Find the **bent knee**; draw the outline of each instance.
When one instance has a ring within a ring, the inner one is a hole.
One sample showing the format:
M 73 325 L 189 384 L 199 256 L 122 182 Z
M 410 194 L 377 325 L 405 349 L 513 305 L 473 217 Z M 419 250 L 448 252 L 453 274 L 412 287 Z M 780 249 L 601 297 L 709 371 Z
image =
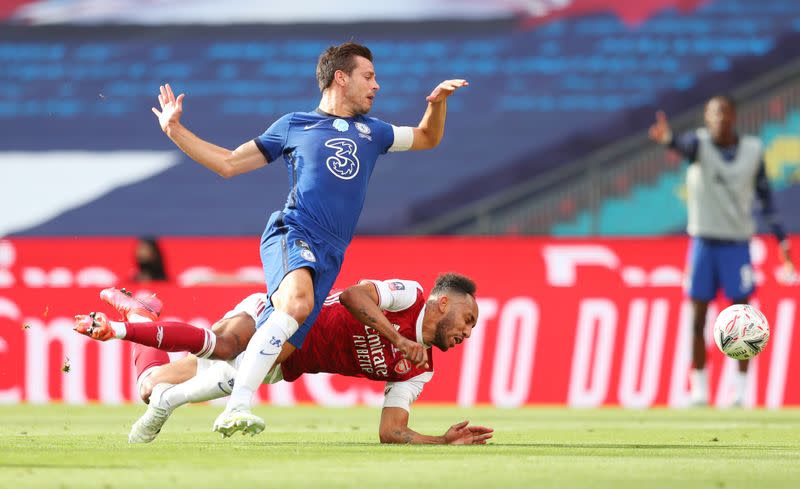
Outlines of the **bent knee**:
M 140 398 L 145 404 L 149 404 L 149 400 L 151 396 L 154 385 L 153 378 L 156 373 L 155 371 L 153 374 L 149 375 L 144 379 L 141 382 L 139 386 L 138 393 Z
M 220 360 L 231 360 L 235 358 L 243 351 L 246 345 L 240 345 L 237 339 L 232 335 L 218 335 L 215 348 L 213 354 L 213 358 Z
M 305 320 L 311 313 L 314 307 L 314 302 L 313 297 L 306 301 L 300 301 L 291 303 L 284 311 L 289 315 L 293 317 L 298 323 L 303 323 Z
M 314 297 L 310 294 L 295 294 L 288 297 L 283 297 L 281 301 L 275 304 L 275 308 L 293 317 L 298 323 L 302 323 L 311 313 L 314 307 Z

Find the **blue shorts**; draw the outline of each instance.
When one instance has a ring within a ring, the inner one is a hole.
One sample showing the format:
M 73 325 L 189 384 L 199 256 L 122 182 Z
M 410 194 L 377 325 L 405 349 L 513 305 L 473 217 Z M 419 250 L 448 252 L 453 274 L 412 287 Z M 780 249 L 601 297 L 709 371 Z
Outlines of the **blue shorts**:
M 282 280 L 289 272 L 301 268 L 309 268 L 312 272 L 314 291 L 314 309 L 297 331 L 288 341 L 297 348 L 302 348 L 305 338 L 317 317 L 340 271 L 343 260 L 346 243 L 315 224 L 309 223 L 300 224 L 289 215 L 279 211 L 272 214 L 262 237 L 260 250 L 267 288 L 267 306 L 257 320 L 256 329 L 265 322 L 274 309 L 271 300 L 272 293 L 277 290 Z
M 753 270 L 750 259 L 749 242 L 727 241 L 693 237 L 690 244 L 687 261 L 687 282 L 686 286 L 689 297 L 695 300 L 710 301 L 715 298 L 719 289 L 723 289 L 726 297 L 733 301 L 747 298 L 754 293 L 755 287 Z

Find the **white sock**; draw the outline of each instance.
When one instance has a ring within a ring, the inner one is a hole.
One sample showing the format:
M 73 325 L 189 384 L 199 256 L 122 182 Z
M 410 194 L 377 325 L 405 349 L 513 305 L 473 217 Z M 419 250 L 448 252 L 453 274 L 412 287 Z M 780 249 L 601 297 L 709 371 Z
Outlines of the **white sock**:
M 109 325 L 111 326 L 115 333 L 115 339 L 124 339 L 127 333 L 125 323 L 116 321 L 109 321 Z M 128 317 L 128 321 L 132 323 L 150 322 L 150 319 L 136 314 L 130 314 Z
M 127 333 L 125 324 L 124 322 L 110 321 L 109 320 L 109 324 L 113 330 L 115 334 L 115 339 L 124 339 Z
M 708 383 L 706 369 L 692 369 L 690 376 L 691 395 L 694 400 L 708 400 Z
M 297 321 L 286 313 L 275 309 L 266 321 L 256 332 L 249 342 L 238 370 L 232 393 L 225 410 L 250 408 L 253 395 L 261 384 L 280 353 L 283 345 L 299 328 Z
M 739 402 L 743 403 L 746 395 L 747 383 L 747 372 L 738 372 L 735 376 L 735 399 Z
M 198 364 L 198 374 L 182 383 L 173 386 L 164 391 L 161 399 L 168 409 L 174 409 L 186 403 L 202 402 L 227 396 L 231 390 L 229 382 L 233 380 L 237 371 L 225 361 L 212 361 L 204 360 L 210 364 L 208 368 L 200 369 Z

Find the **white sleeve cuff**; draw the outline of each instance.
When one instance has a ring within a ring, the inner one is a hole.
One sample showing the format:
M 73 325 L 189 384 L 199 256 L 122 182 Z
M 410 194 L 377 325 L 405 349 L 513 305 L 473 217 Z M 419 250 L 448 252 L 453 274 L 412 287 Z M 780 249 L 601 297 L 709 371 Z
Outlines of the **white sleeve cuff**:
M 387 382 L 385 390 L 385 395 L 383 407 L 395 407 L 403 409 L 410 412 L 410 406 L 420 395 L 426 382 L 432 378 L 434 372 L 426 372 L 417 376 L 402 382 Z
M 422 286 L 417 282 L 409 280 L 394 279 L 384 281 L 372 280 L 364 280 L 373 284 L 378 291 L 379 299 L 379 306 L 383 311 L 398 312 L 404 310 L 414 305 L 417 299 L 417 291 L 422 290 Z
M 365 281 L 373 284 L 376 288 L 379 298 L 379 303 L 378 305 L 381 310 L 387 310 L 391 307 L 392 303 L 392 295 L 387 283 L 383 282 L 383 281 L 367 279 Z
M 394 136 L 393 144 L 388 148 L 388 152 L 406 151 L 410 149 L 413 143 L 414 138 L 413 129 L 407 126 L 403 126 L 399 127 L 392 125 Z

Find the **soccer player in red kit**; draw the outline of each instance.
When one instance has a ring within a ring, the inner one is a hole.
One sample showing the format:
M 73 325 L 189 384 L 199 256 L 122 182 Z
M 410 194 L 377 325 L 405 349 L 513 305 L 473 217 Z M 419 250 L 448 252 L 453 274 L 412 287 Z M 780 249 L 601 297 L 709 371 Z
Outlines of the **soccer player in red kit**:
M 387 382 L 380 426 L 380 441 L 386 443 L 484 443 L 491 435 L 491 429 L 462 422 L 453 426 L 442 436 L 423 435 L 408 428 L 409 409 L 433 374 L 431 345 L 445 351 L 469 337 L 477 319 L 474 283 L 466 277 L 452 273 L 439 276 L 427 300 L 419 283 L 406 280 L 366 281 L 329 296 L 303 348 L 278 360 L 278 364 L 266 377 L 265 382 L 294 381 L 302 375 L 322 372 L 361 377 Z M 144 399 L 149 398 L 150 404 L 147 411 L 133 427 L 128 441 L 135 443 L 152 441 L 175 408 L 188 402 L 199 402 L 228 395 L 241 357 L 229 362 L 216 361 L 190 356 L 151 372 L 139 391 Z M 244 345 L 255 330 L 255 321 L 264 305 L 264 294 L 252 294 L 226 315 L 225 329 L 240 337 Z M 410 361 L 394 345 L 398 339 L 382 337 L 377 331 L 379 324 L 405 338 L 428 346 L 426 357 Z M 101 316 L 101 327 L 110 323 Z

